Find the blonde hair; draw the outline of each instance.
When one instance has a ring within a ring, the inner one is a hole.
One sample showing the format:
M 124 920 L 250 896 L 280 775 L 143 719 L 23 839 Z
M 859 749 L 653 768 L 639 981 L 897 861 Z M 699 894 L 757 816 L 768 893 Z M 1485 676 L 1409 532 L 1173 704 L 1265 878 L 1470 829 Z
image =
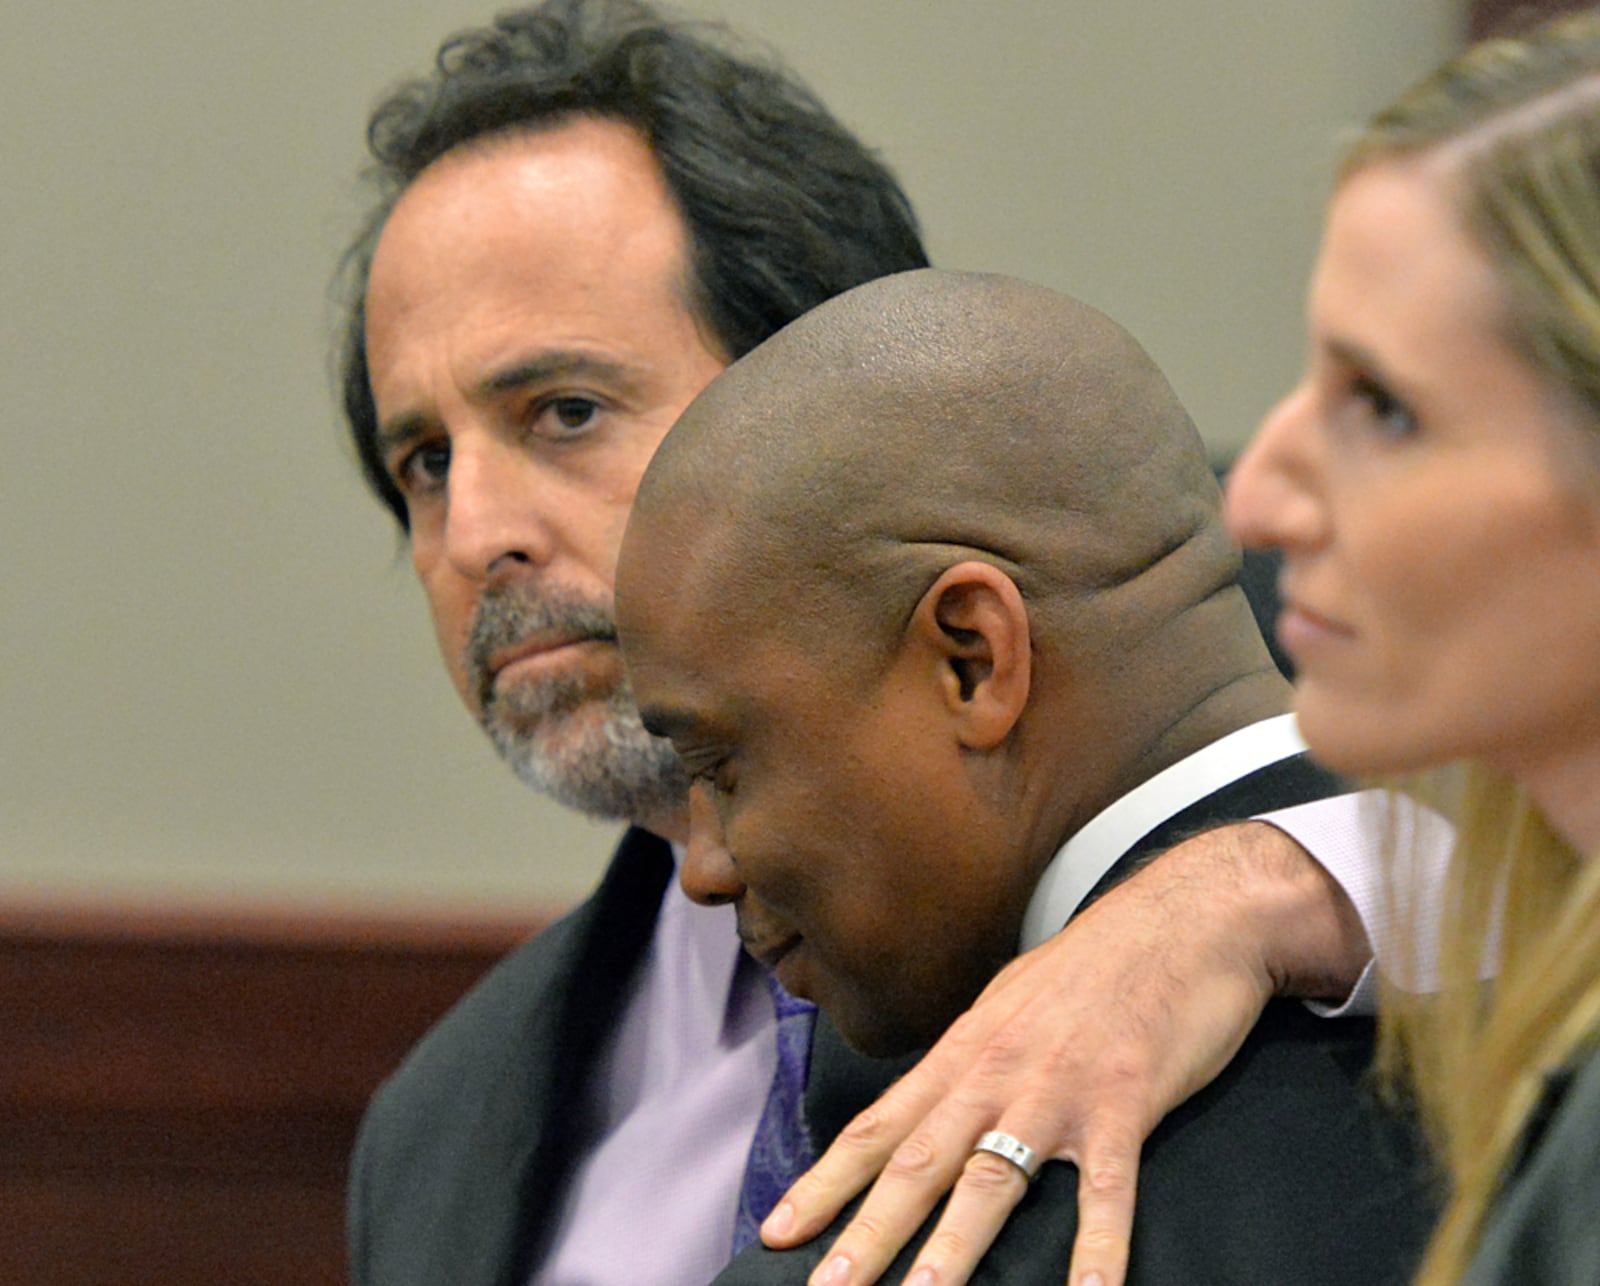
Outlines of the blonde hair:
M 1531 361 L 1600 416 L 1600 122 L 1600 13 L 1586 12 L 1546 25 L 1524 38 L 1487 41 L 1473 47 L 1418 84 L 1367 124 L 1343 157 L 1339 181 L 1375 162 L 1426 152 L 1442 156 L 1456 181 L 1454 193 L 1465 229 L 1493 261 L 1506 288 L 1511 336 Z
M 1463 765 L 1411 786 L 1437 801 L 1442 789 L 1459 832 L 1443 896 L 1439 994 L 1425 997 L 1390 987 L 1383 1009 L 1381 1067 L 1411 1087 L 1451 1184 L 1448 1203 L 1418 1278 L 1419 1286 L 1447 1286 L 1463 1276 L 1549 1077 L 1586 1051 L 1600 1030 L 1600 861 L 1584 862 L 1513 782 L 1478 765 Z M 1460 55 L 1375 118 L 1347 154 L 1340 177 L 1388 159 L 1428 153 L 1445 164 L 1464 228 L 1494 263 L 1507 295 L 1509 338 L 1557 389 L 1566 390 L 1600 422 L 1600 16 L 1585 14 L 1550 23 L 1522 39 L 1485 42 Z M 1498 930 L 1498 977 L 1491 989 L 1478 981 Z
M 1600 861 L 1585 861 L 1553 829 L 1519 786 L 1479 765 L 1469 763 L 1438 777 L 1408 784 L 1405 793 L 1437 806 L 1443 793 L 1455 800 L 1441 809 L 1456 822 L 1458 834 L 1439 903 L 1438 990 L 1427 995 L 1384 983 L 1379 1065 L 1389 1081 L 1412 1090 L 1450 1185 L 1449 1199 L 1417 1281 L 1419 1286 L 1443 1286 L 1460 1280 L 1472 1256 L 1492 1204 L 1549 1078 L 1591 1045 L 1600 1026 Z M 1423 892 L 1405 881 L 1427 878 L 1428 870 L 1401 857 L 1395 865 L 1392 898 L 1403 909 L 1424 903 Z M 1415 979 L 1423 935 L 1413 934 L 1397 951 L 1396 976 Z M 1480 982 L 1486 962 L 1498 970 L 1492 990 Z

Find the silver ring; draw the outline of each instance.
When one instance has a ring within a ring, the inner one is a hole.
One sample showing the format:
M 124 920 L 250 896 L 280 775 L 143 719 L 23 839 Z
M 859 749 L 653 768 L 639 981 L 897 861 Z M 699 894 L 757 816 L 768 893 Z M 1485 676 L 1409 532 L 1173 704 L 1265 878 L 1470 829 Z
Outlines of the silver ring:
M 981 1136 L 974 1148 L 974 1154 L 985 1152 L 995 1155 L 1012 1164 L 1031 1182 L 1037 1173 L 1040 1165 L 1039 1158 L 1033 1149 L 1012 1135 L 999 1131 L 990 1131 Z

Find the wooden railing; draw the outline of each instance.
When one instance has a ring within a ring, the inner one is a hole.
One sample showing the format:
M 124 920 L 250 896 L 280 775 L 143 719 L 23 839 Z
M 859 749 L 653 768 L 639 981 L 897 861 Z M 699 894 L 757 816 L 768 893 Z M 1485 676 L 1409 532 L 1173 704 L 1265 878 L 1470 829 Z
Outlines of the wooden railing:
M 521 923 L 467 918 L 427 921 L 314 914 L 0 906 L 0 1282 L 8 1286 L 333 1286 L 344 1281 L 343 1188 L 349 1149 L 365 1100 L 419 1035 L 496 959 L 550 916 L 532 912 Z

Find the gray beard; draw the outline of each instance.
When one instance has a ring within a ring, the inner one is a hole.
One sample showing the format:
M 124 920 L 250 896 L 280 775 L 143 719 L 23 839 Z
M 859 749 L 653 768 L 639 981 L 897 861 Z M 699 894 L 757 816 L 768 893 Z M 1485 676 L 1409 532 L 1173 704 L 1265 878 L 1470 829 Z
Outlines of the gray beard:
M 555 675 L 496 691 L 488 675 L 488 658 L 537 632 L 558 631 L 616 644 L 611 607 L 558 590 L 534 594 L 524 587 L 504 587 L 484 592 L 465 654 L 465 672 L 479 694 L 480 721 L 503 759 L 526 785 L 592 817 L 636 822 L 683 809 L 690 781 L 670 743 L 645 731 L 625 677 L 607 690 L 582 675 Z

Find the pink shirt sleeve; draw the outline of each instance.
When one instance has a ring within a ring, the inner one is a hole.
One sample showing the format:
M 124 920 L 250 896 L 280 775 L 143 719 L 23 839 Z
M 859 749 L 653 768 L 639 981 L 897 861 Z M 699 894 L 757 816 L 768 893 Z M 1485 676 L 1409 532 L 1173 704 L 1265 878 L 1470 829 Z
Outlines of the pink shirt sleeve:
M 1326 1016 L 1371 1015 L 1376 1010 L 1376 967 L 1412 991 L 1430 991 L 1437 985 L 1432 962 L 1437 944 L 1440 890 L 1454 835 L 1450 825 L 1436 813 L 1379 790 L 1367 790 L 1269 812 L 1255 819 L 1274 825 L 1294 839 L 1322 865 L 1352 901 L 1376 953 L 1351 992 L 1338 1004 L 1309 1004 L 1313 1011 Z M 1385 959 L 1393 960 L 1397 918 L 1392 910 L 1386 859 L 1417 864 L 1415 877 L 1407 876 L 1400 886 L 1421 889 L 1415 920 L 1420 965 L 1413 979 L 1398 978 Z

